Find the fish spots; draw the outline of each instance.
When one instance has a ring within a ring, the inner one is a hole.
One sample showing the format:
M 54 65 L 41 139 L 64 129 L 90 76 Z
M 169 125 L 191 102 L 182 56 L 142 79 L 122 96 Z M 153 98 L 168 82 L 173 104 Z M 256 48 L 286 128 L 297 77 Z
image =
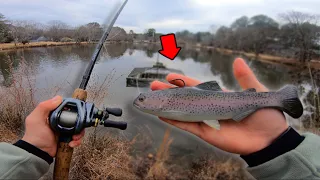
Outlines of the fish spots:
M 188 115 L 197 116 L 201 116 L 205 115 L 207 117 L 220 117 L 231 118 L 235 115 L 246 111 L 250 109 L 259 108 L 269 106 L 273 103 L 274 104 L 279 102 L 279 96 L 275 96 L 270 93 L 266 93 L 228 92 L 229 93 L 223 92 L 205 90 L 201 90 L 193 88 L 185 87 L 187 88 L 180 88 L 155 91 L 149 93 L 143 93 L 146 98 L 139 106 L 152 112 L 159 112 L 159 116 L 163 111 L 169 112 L 176 115 L 172 117 L 183 116 L 180 114 L 186 114 L 185 117 L 186 119 Z

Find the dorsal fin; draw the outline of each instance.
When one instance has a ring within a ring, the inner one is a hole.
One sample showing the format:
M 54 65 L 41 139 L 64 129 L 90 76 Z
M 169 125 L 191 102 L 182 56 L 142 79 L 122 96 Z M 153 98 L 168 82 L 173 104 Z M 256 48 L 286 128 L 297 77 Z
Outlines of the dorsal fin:
M 243 91 L 244 92 L 256 92 L 256 89 L 254 88 L 250 88 Z
M 218 91 L 222 91 L 221 87 L 219 85 L 216 81 L 208 81 L 210 82 L 205 82 L 200 84 L 196 86 L 195 87 L 199 89 L 205 90 Z

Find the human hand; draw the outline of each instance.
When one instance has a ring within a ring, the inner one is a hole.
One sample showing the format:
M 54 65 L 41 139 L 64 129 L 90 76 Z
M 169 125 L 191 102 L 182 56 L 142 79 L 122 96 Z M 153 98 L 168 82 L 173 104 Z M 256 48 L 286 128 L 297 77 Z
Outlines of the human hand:
M 53 157 L 56 155 L 58 138 L 57 140 L 57 134 L 54 133 L 50 127 L 48 117 L 50 112 L 58 107 L 62 102 L 62 96 L 57 96 L 51 99 L 40 103 L 30 114 L 26 119 L 25 124 L 25 133 L 22 139 L 27 142 L 48 153 L 49 155 Z M 81 139 L 84 135 L 84 130 L 79 134 L 73 136 L 73 140 L 69 144 L 70 147 L 75 147 L 81 145 Z
M 261 109 L 239 122 L 236 122 L 232 120 L 221 120 L 220 123 L 221 129 L 219 130 L 214 129 L 204 123 L 194 123 L 171 120 L 159 117 L 160 119 L 170 124 L 194 134 L 209 143 L 225 151 L 243 155 L 247 155 L 260 150 L 268 146 L 282 133 L 289 127 L 282 113 L 278 110 L 265 108 L 266 109 Z M 254 88 L 259 92 L 265 92 L 269 90 L 259 82 L 251 70 L 244 61 L 245 60 L 239 58 L 235 60 L 233 65 L 234 75 L 242 89 Z M 186 86 L 195 86 L 201 83 L 200 81 L 181 75 L 172 73 L 167 76 L 167 81 L 177 86 L 170 85 L 159 81 L 154 81 L 151 85 L 151 90 L 159 90 L 176 87 L 176 86 L 183 87 L 184 83 L 181 81 L 172 81 L 176 79 L 182 79 L 185 83 Z

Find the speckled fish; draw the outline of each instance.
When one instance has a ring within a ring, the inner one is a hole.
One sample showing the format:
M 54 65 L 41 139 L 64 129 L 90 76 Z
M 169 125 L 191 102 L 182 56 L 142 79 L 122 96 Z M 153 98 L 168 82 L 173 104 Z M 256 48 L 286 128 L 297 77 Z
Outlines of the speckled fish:
M 203 122 L 216 129 L 220 129 L 220 123 L 216 120 L 221 120 L 232 119 L 239 122 L 261 108 L 275 108 L 285 112 L 293 118 L 299 118 L 303 113 L 303 107 L 299 99 L 297 89 L 294 85 L 288 85 L 275 92 L 258 92 L 254 89 L 249 89 L 242 92 L 223 92 L 218 83 L 214 81 L 209 82 L 206 82 L 194 87 L 189 87 L 175 88 L 142 93 L 135 99 L 133 105 L 143 112 L 170 119 L 185 122 Z

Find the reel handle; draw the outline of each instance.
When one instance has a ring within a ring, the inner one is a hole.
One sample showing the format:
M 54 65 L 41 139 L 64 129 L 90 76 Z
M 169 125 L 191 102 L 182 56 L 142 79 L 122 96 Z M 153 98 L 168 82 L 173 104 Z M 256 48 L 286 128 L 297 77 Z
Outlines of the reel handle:
M 126 130 L 127 126 L 127 123 L 125 122 L 121 122 L 109 120 L 105 120 L 104 122 L 104 126 L 107 127 L 115 128 L 123 130 Z
M 107 108 L 105 109 L 108 113 L 109 114 L 119 117 L 122 116 L 122 109 L 118 108 Z

